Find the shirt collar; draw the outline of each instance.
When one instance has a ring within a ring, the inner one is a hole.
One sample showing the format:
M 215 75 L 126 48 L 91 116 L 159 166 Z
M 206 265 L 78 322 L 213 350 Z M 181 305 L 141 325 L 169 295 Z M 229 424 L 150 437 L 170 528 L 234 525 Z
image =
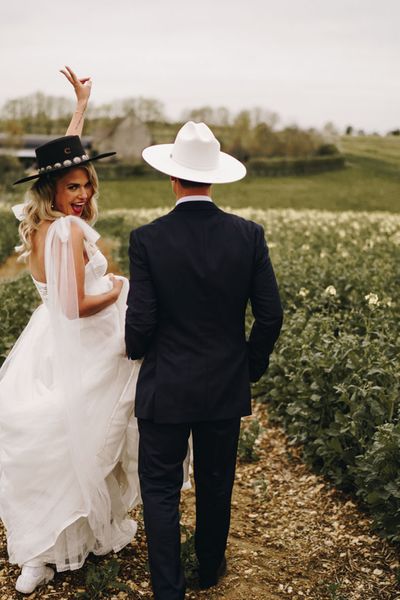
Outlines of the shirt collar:
M 183 203 L 187 202 L 200 201 L 213 202 L 213 201 L 210 197 L 203 195 L 189 195 L 191 196 L 186 196 L 181 198 L 176 202 L 176 206 Z

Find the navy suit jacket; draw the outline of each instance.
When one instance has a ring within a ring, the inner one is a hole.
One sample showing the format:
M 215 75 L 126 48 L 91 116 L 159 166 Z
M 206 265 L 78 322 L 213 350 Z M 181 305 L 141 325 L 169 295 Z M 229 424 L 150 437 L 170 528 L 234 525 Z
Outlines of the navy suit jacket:
M 137 385 L 135 413 L 137 417 L 161 423 L 177 423 L 234 418 L 251 414 L 250 381 L 257 381 L 265 371 L 282 323 L 282 311 L 277 284 L 268 253 L 263 229 L 260 225 L 220 210 L 213 202 L 192 201 L 180 204 L 168 214 L 131 232 L 129 252 L 130 262 L 130 290 L 128 295 L 125 338 L 128 357 L 132 359 L 144 358 Z M 245 313 L 249 299 L 255 320 L 247 342 L 245 334 Z

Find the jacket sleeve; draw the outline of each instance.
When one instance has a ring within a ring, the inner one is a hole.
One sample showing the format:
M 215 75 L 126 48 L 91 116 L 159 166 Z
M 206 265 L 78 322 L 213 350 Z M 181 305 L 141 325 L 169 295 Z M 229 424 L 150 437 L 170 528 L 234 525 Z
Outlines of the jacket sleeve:
M 157 325 L 157 299 L 147 259 L 145 248 L 143 244 L 140 240 L 140 230 L 131 231 L 129 249 L 130 275 L 130 282 L 127 306 L 125 329 L 125 339 L 127 356 L 132 359 L 139 359 L 144 357 L 149 348 L 154 337 Z
M 283 313 L 277 284 L 264 236 L 264 229 L 257 225 L 255 249 L 255 262 L 250 295 L 250 299 L 253 315 L 255 320 L 251 330 L 248 342 L 249 366 L 250 381 L 255 382 L 259 380 L 268 367 L 270 354 L 279 335 L 283 319 Z

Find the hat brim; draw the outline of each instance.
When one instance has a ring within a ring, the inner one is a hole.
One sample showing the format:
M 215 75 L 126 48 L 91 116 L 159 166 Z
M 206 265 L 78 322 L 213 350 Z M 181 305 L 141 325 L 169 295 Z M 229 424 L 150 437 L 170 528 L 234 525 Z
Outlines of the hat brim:
M 85 160 L 81 160 L 78 164 L 73 164 L 69 166 L 62 166 L 56 169 L 52 169 L 49 171 L 44 173 L 40 173 L 22 178 L 14 182 L 13 181 L 13 185 L 23 183 L 46 175 L 55 173 L 56 172 L 73 168 L 78 168 L 85 164 L 99 159 L 108 157 L 112 156 L 117 153 L 113 151 L 114 152 L 109 152 L 100 154 L 89 158 Z
M 219 152 L 219 163 L 218 168 L 210 170 L 201 170 L 189 168 L 182 165 L 173 160 L 172 156 L 173 144 L 160 144 L 146 148 L 142 153 L 143 159 L 151 166 L 157 170 L 167 175 L 200 183 L 228 183 L 240 180 L 246 175 L 246 167 L 237 159 L 223 152 Z

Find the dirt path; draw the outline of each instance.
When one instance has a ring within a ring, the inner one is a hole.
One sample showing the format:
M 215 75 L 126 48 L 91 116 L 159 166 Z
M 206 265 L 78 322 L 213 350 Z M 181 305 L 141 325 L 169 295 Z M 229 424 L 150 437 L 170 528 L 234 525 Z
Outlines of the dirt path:
M 299 600 L 306 598 L 316 600 L 400 600 L 400 588 L 396 586 L 396 577 L 399 572 L 399 557 L 395 548 L 371 533 L 370 520 L 356 508 L 353 502 L 328 487 L 323 480 L 313 475 L 292 451 L 282 430 L 268 426 L 265 407 L 258 406 L 255 413 L 265 427 L 258 449 L 261 458 L 255 463 L 238 465 L 233 504 L 232 524 L 228 553 L 228 573 L 214 591 L 197 592 L 188 590 L 187 598 L 193 600 L 275 600 L 289 598 Z M 145 542 L 140 510 L 135 515 L 139 522 L 139 532 L 133 543 L 113 558 L 120 566 L 120 579 L 130 587 L 130 592 L 108 591 L 105 597 L 112 598 L 151 599 L 151 595 L 147 570 Z M 89 558 L 86 567 L 77 572 L 57 575 L 54 583 L 30 596 L 31 599 L 53 598 L 58 599 L 75 598 L 77 593 L 85 591 L 87 568 L 102 570 L 110 558 Z M 12 590 L 19 568 L 8 566 L 4 532 L 0 538 L 0 600 L 8 600 L 20 597 Z M 194 512 L 193 490 L 183 494 L 182 521 L 187 527 L 192 528 Z

